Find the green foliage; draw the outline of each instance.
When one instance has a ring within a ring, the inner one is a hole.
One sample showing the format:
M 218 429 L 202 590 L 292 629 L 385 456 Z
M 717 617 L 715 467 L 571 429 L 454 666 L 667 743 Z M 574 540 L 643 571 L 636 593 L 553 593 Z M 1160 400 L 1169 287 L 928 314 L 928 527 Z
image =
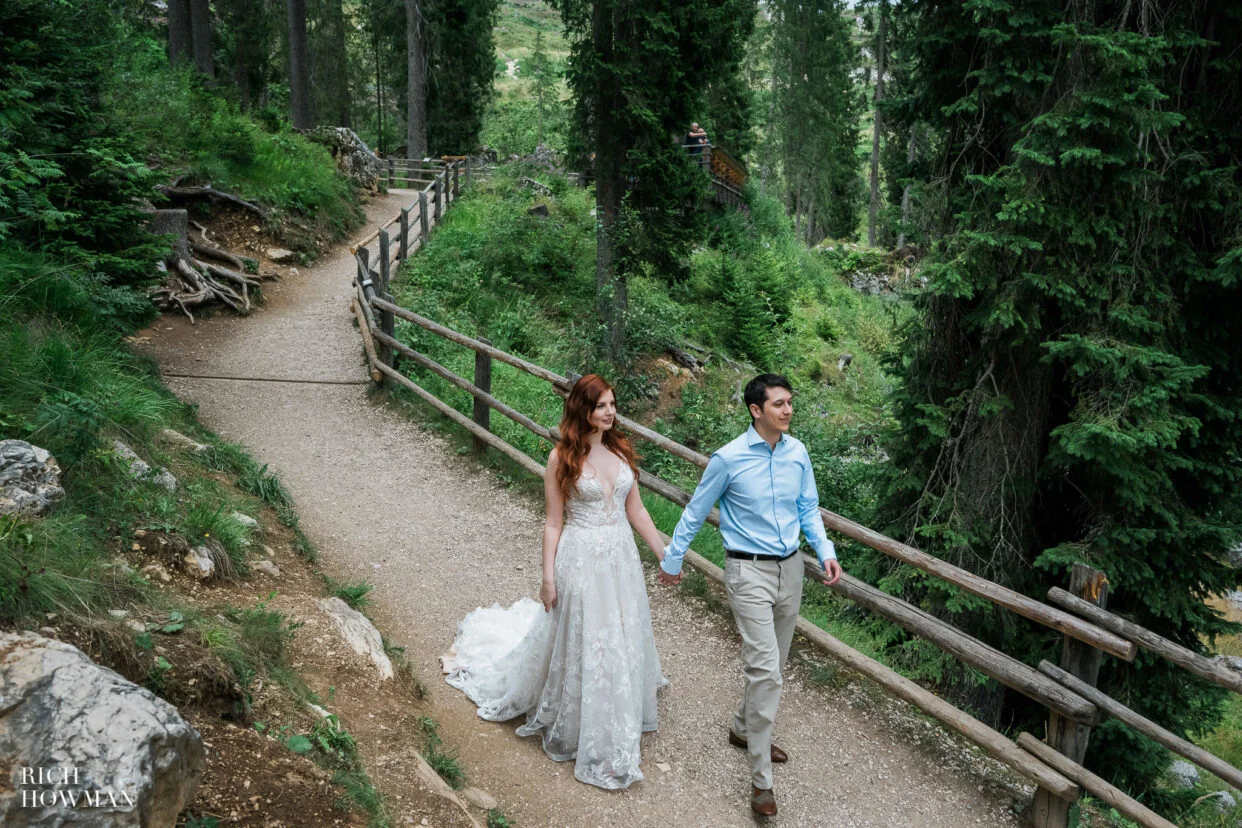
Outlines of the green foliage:
M 854 151 L 859 139 L 860 100 L 853 87 L 853 75 L 859 62 L 858 52 L 851 42 L 847 15 L 855 13 L 839 0 L 810 1 L 784 0 L 772 3 L 763 38 L 755 44 L 771 64 L 770 121 L 765 132 L 765 164 L 779 163 L 789 205 L 805 226 L 804 237 L 813 242 L 825 236 L 848 238 L 854 233 L 864 192 L 859 163 Z
M 0 242 L 8 241 L 34 250 L 45 249 L 66 262 L 82 289 L 101 302 L 103 313 L 131 325 L 148 317 L 149 307 L 139 308 L 122 289 L 149 285 L 153 274 L 150 262 L 160 257 L 164 245 L 145 230 L 140 205 L 155 177 L 139 162 L 141 148 L 98 106 L 120 33 L 107 5 L 99 0 L 77 4 L 64 0 L 14 0 L 0 8 L 0 64 L 7 76 L 0 86 Z
M 160 43 L 133 33 L 131 47 L 119 58 L 105 96 L 118 128 L 133 138 L 142 151 L 188 173 L 187 183 L 208 183 L 277 209 L 274 218 L 289 217 L 310 223 L 329 238 L 338 239 L 361 222 L 362 216 L 350 184 L 338 173 L 327 149 L 279 124 L 269 133 L 215 90 L 203 87 L 194 73 L 170 68 Z M 290 242 L 312 251 L 313 237 L 290 227 Z
M 606 332 L 607 351 L 614 363 L 624 360 L 626 329 L 626 283 L 630 276 L 648 269 L 673 282 L 684 276 L 685 258 L 706 230 L 705 212 L 699 207 L 706 193 L 707 177 L 676 140 L 705 109 L 705 89 L 710 83 L 735 76 L 755 12 L 754 0 L 631 3 L 614 0 L 587 3 L 580 0 L 562 0 L 553 4 L 560 10 L 572 48 L 567 80 L 574 95 L 573 153 L 584 164 L 590 161 L 595 175 L 598 216 L 598 274 L 597 307 Z
M 1242 195 L 1233 148 L 1242 140 L 1237 8 L 1169 6 L 1157 21 L 1112 5 L 998 2 L 986 4 L 922 3 L 913 21 L 918 80 L 908 103 L 943 139 L 927 185 L 928 204 L 941 204 L 919 322 L 907 330 L 887 510 L 898 538 L 914 532 L 932 552 L 1037 595 L 1066 582 L 1070 564 L 1080 559 L 1106 572 L 1111 584 L 1110 608 L 1198 652 L 1217 636 L 1236 630 L 1203 601 L 1240 584 L 1225 555 L 1242 521 L 1242 420 L 1236 417 L 1241 349 L 1239 211 Z M 1100 687 L 1177 733 L 1200 733 L 1218 721 L 1222 693 L 1165 661 L 1142 655 L 1132 665 L 1106 662 Z M 1113 781 L 1139 791 L 1150 787 L 1167 760 L 1166 752 L 1110 722 L 1094 731 L 1087 764 Z M 906 594 L 1033 662 L 1050 652 L 1050 639 L 988 617 L 920 578 L 903 585 Z M 1042 716 L 1042 711 L 999 708 L 995 693 L 988 712 L 998 717 Z
M 430 39 L 427 110 L 428 146 L 439 154 L 467 154 L 477 149 L 485 111 L 493 93 L 494 55 L 494 25 L 500 0 L 425 0 L 423 10 Z
M 487 817 L 486 828 L 514 828 L 514 823 L 505 816 L 498 808 L 494 808 L 488 811 Z
M 353 609 L 360 611 L 372 602 L 368 595 L 375 587 L 365 581 L 350 582 L 346 581 L 338 581 L 324 574 L 325 584 L 329 592 L 342 600 Z
M 238 485 L 244 490 L 258 497 L 268 505 L 276 509 L 292 507 L 292 498 L 277 474 L 268 471 L 268 465 L 264 464 L 260 467 L 253 461 L 249 461 L 239 474 Z
M 423 714 L 418 720 L 423 735 L 424 743 L 422 754 L 432 768 L 455 790 L 459 790 L 465 785 L 465 775 L 454 752 L 445 749 L 439 734 L 439 724 L 433 719 Z

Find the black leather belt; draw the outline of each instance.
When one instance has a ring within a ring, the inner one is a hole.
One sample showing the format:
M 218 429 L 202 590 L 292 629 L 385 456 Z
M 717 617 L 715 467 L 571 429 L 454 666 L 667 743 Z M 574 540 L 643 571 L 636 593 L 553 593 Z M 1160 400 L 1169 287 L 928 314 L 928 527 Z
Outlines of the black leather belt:
M 797 551 L 786 556 L 764 555 L 740 552 L 732 550 L 726 550 L 726 556 L 729 558 L 750 561 L 782 561 L 787 559 L 797 553 Z

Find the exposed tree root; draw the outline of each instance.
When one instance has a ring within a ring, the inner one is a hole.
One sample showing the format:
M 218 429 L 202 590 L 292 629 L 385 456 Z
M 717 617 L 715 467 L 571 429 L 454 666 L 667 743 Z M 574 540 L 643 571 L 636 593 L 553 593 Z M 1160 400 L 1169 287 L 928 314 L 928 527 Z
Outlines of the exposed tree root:
M 262 277 L 244 273 L 245 262 L 241 257 L 207 243 L 206 229 L 195 223 L 204 243 L 192 242 L 188 233 L 190 224 L 185 210 L 156 210 L 151 224 L 153 232 L 173 235 L 174 243 L 168 258 L 156 266 L 168 276 L 163 286 L 150 293 L 152 299 L 161 310 L 180 309 L 191 321 L 195 320 L 193 309 L 212 303 L 220 303 L 240 314 L 247 314 L 252 309 L 251 290 L 260 288 Z M 234 264 L 237 270 L 195 257 L 193 253 Z
M 162 185 L 155 188 L 161 193 L 171 199 L 187 200 L 206 199 L 234 204 L 253 213 L 265 221 L 269 218 L 268 212 L 259 206 L 230 193 L 218 190 L 208 185 L 187 187 Z

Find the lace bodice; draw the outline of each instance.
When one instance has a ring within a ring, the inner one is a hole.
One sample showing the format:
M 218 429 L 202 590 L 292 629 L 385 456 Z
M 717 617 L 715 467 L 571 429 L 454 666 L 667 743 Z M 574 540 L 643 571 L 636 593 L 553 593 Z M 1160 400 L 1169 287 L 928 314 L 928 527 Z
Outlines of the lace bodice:
M 610 495 L 603 482 L 596 477 L 581 476 L 578 481 L 578 493 L 566 505 L 565 524 L 582 527 L 599 527 L 612 525 L 626 520 L 624 506 L 625 500 L 634 482 L 634 473 L 626 462 L 621 462 L 614 488 Z

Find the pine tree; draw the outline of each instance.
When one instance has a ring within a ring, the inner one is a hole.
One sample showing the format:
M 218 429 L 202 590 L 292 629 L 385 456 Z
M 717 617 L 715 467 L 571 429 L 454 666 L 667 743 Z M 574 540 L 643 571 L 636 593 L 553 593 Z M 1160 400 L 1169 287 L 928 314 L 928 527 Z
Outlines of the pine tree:
M 536 142 L 542 144 L 546 142 L 549 123 L 552 113 L 558 102 L 557 88 L 560 80 L 554 69 L 544 45 L 542 31 L 537 31 L 532 52 L 526 64 L 525 74 L 531 79 L 531 91 L 535 102 L 536 120 Z
M 858 62 L 840 0 L 777 0 L 770 4 L 771 116 L 767 153 L 779 159 L 784 178 L 786 203 L 803 238 L 812 244 L 827 235 L 846 238 L 854 233 L 861 196 L 861 183 L 853 149 L 858 141 L 858 99 L 850 76 Z
M 560 0 L 556 4 L 572 44 L 568 80 L 574 95 L 575 149 L 584 162 L 593 154 L 597 210 L 596 291 L 605 354 L 618 364 L 626 360 L 627 275 L 642 266 L 673 279 L 691 243 L 702 234 L 700 199 L 704 183 L 702 172 L 692 165 L 677 139 L 706 109 L 704 89 L 739 64 L 748 24 L 755 12 L 754 0 L 729 0 L 725 2 L 654 0 Z
M 1111 583 L 1110 608 L 1196 651 L 1205 639 L 1234 629 L 1203 601 L 1240 583 L 1225 554 L 1242 520 L 1242 417 L 1238 417 L 1242 358 L 1242 185 L 1236 151 L 1242 140 L 1242 12 L 1235 4 L 1167 3 L 1157 17 L 1148 4 L 995 0 L 986 4 L 917 3 L 914 108 L 937 135 L 938 161 L 924 185 L 938 210 L 919 323 L 908 331 L 887 512 L 898 537 L 912 535 L 937 555 L 1037 596 L 1067 581 L 1069 565 L 1079 559 L 1105 572 Z M 1111 695 L 1176 732 L 1195 732 L 1216 723 L 1221 692 L 1162 660 L 1142 654 L 1131 666 L 1107 660 L 1099 683 Z M 906 594 L 1034 663 L 1053 646 L 1050 639 L 921 577 L 904 573 Z M 1086 762 L 1112 781 L 1140 789 L 1164 768 L 1165 753 L 1112 721 L 1094 731 Z M 996 693 L 975 699 L 993 721 L 1042 715 Z
M 427 111 L 428 144 L 434 152 L 442 154 L 465 154 L 477 149 L 484 113 L 493 96 L 493 80 L 495 72 L 495 45 L 493 33 L 499 0 L 424 0 L 428 32 L 430 38 Z

